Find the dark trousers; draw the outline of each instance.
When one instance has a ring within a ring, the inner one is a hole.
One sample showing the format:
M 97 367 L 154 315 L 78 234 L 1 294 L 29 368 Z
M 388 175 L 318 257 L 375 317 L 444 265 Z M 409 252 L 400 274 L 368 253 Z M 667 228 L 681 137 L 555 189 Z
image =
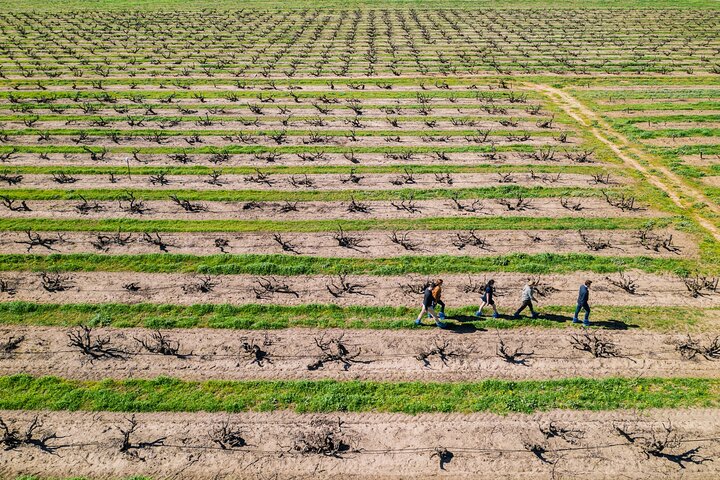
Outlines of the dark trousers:
M 518 316 L 524 309 L 529 307 L 530 311 L 532 315 L 535 315 L 535 313 L 532 302 L 531 300 L 525 300 L 524 302 L 523 300 L 521 307 L 515 312 L 515 316 Z
M 578 316 L 581 310 L 585 310 L 585 314 L 584 319 L 586 322 L 589 321 L 590 311 L 591 311 L 588 303 L 586 301 L 585 303 L 577 305 L 574 316 L 574 319 L 578 319 Z
M 435 302 L 434 301 L 433 306 L 440 306 L 440 312 L 444 313 L 445 305 L 443 301 L 441 300 L 439 300 Z

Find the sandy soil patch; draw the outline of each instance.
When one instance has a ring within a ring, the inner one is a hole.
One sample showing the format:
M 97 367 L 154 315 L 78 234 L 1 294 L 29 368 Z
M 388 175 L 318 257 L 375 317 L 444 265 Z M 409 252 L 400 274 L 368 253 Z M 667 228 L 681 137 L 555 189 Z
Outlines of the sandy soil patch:
M 211 156 L 206 154 L 190 154 L 192 160 L 190 165 L 203 166 L 220 169 L 225 166 L 250 166 L 254 167 L 275 166 L 314 166 L 337 165 L 349 167 L 358 166 L 378 166 L 411 164 L 434 165 L 445 165 L 451 167 L 455 165 L 530 165 L 534 164 L 559 165 L 570 165 L 577 164 L 562 154 L 557 154 L 554 159 L 543 162 L 536 160 L 528 154 L 509 152 L 499 152 L 492 155 L 469 153 L 447 153 L 448 160 L 441 159 L 434 153 L 415 153 L 410 160 L 397 160 L 378 153 L 354 153 L 355 164 L 341 154 L 326 153 L 320 158 L 309 161 L 303 159 L 296 154 L 281 154 L 274 156 L 269 160 L 267 155 L 263 154 L 259 157 L 246 154 L 233 154 L 228 161 L 219 164 L 211 162 Z M 130 167 L 143 166 L 179 166 L 178 161 L 170 159 L 167 155 L 139 154 L 140 162 L 136 161 L 124 154 L 109 153 L 102 162 L 92 160 L 88 154 L 48 154 L 48 159 L 42 159 L 36 154 L 17 153 L 12 158 L 12 165 L 20 166 L 127 166 L 126 157 L 129 157 Z M 596 163 L 591 158 L 588 163 Z
M 535 479 L 562 478 L 604 479 L 609 478 L 645 479 L 649 476 L 656 478 L 710 479 L 720 476 L 719 462 L 686 463 L 683 469 L 665 458 L 643 455 L 641 442 L 631 443 L 616 432 L 616 425 L 637 435 L 662 435 L 664 425 L 671 424 L 684 442 L 668 451 L 674 455 L 697 447 L 700 457 L 715 458 L 720 454 L 720 445 L 715 439 L 720 428 L 720 415 L 716 409 L 683 410 L 613 411 L 607 412 L 553 411 L 528 415 L 456 414 L 424 414 L 414 416 L 376 413 L 300 414 L 285 412 L 228 414 L 224 413 L 144 413 L 135 415 L 138 426 L 131 438 L 132 442 L 151 442 L 163 437 L 163 446 L 131 451 L 133 455 L 119 451 L 130 414 L 121 413 L 2 411 L 0 416 L 14 428 L 24 429 L 36 414 L 42 420 L 42 431 L 53 431 L 62 437 L 51 444 L 69 446 L 57 450 L 58 455 L 45 454 L 29 446 L 6 452 L 0 458 L 0 474 L 10 477 L 28 474 L 60 477 L 85 476 L 96 478 L 115 478 L 132 475 L 166 478 L 190 478 L 223 480 L 253 478 L 371 478 L 376 479 L 421 478 L 523 478 Z M 335 432 L 335 439 L 347 445 L 349 450 L 338 457 L 292 452 L 299 436 L 311 432 Z M 247 446 L 222 450 L 209 436 L 227 422 L 240 433 Z M 560 428 L 574 430 L 575 435 L 547 439 L 541 429 L 547 430 L 551 423 Z M 525 444 L 539 444 L 547 451 L 542 460 L 526 448 Z M 439 448 L 452 453 L 442 462 L 433 453 Z
M 51 240 L 52 244 L 45 246 L 35 245 L 26 232 L 4 232 L 0 238 L 0 250 L 5 254 L 50 254 L 54 253 L 145 254 L 161 252 L 160 245 L 151 242 L 160 239 L 169 253 L 190 255 L 294 253 L 299 255 L 366 258 L 371 257 L 389 257 L 405 255 L 426 256 L 436 255 L 479 256 L 499 255 L 520 252 L 532 254 L 543 253 L 590 253 L 594 255 L 666 257 L 694 257 L 698 255 L 697 245 L 691 236 L 674 230 L 651 231 L 651 242 L 642 244 L 639 231 L 583 231 L 587 245 L 578 231 L 535 230 L 528 232 L 514 230 L 466 231 L 420 231 L 400 232 L 394 237 L 391 231 L 342 232 L 338 230 L 333 232 L 276 234 L 271 232 L 249 233 L 200 233 L 192 232 L 152 234 L 149 238 L 140 233 L 92 232 L 34 232 L 30 235 L 37 240 Z M 591 248 L 593 242 L 609 243 L 610 247 L 599 250 Z M 410 251 L 394 239 L 406 240 L 416 247 Z M 666 241 L 670 243 L 655 250 L 655 246 Z M 342 240 L 352 242 L 347 246 L 340 246 Z M 281 242 L 285 243 L 292 251 L 284 250 Z
M 665 147 L 676 148 L 674 147 L 697 145 L 720 145 L 720 136 L 716 137 L 682 137 L 670 138 L 666 137 L 647 139 L 642 140 L 643 143 L 653 146 Z
M 699 154 L 697 155 L 686 155 L 679 157 L 683 162 L 695 166 L 709 166 L 716 165 L 720 164 L 720 155 L 703 155 L 701 159 Z
M 343 279 L 335 275 L 302 275 L 286 277 L 278 275 L 225 275 L 209 276 L 177 273 L 166 274 L 124 272 L 82 272 L 63 274 L 64 291 L 49 292 L 43 286 L 40 274 L 28 272 L 6 272 L 0 276 L 16 289 L 16 294 L 0 293 L 0 299 L 50 303 L 163 303 L 187 305 L 201 303 L 221 304 L 225 303 L 238 304 L 255 303 L 297 305 L 312 303 L 330 303 L 342 306 L 355 305 L 380 306 L 421 306 L 422 294 L 412 291 L 429 279 L 421 275 L 387 276 L 349 275 Z M 594 281 L 591 303 L 615 306 L 685 306 L 702 308 L 720 306 L 720 294 L 715 293 L 693 299 L 680 277 L 628 271 L 625 276 L 635 281 L 636 293 L 631 294 L 611 284 L 608 278 L 614 281 L 620 280 L 619 274 L 606 275 L 580 272 L 565 275 L 553 274 L 531 276 L 542 285 L 544 296 L 539 297 L 539 309 L 546 303 L 552 305 L 575 305 L 579 285 L 587 279 Z M 522 287 L 530 276 L 526 274 L 494 272 L 482 275 L 440 275 L 445 280 L 443 298 L 451 307 L 479 305 L 481 287 L 490 278 L 495 279 L 498 290 L 498 305 L 505 308 L 519 306 Z M 200 286 L 207 280 L 213 287 L 203 292 Z M 348 286 L 354 286 L 352 293 L 343 288 L 341 280 Z
M 666 110 L 656 110 L 628 111 L 623 110 L 602 112 L 603 115 L 616 118 L 629 118 L 641 116 L 657 116 L 680 115 L 720 115 L 720 110 L 684 110 L 679 107 L 678 109 Z
M 313 141 L 310 135 L 287 136 L 282 146 L 287 147 L 344 147 L 348 149 L 378 147 L 421 147 L 434 148 L 496 145 L 500 147 L 518 145 L 541 147 L 546 146 L 565 147 L 582 143 L 580 138 L 569 136 L 564 143 L 552 137 L 534 137 L 524 140 L 495 135 L 490 135 L 481 142 L 469 141 L 463 136 L 403 136 L 402 132 L 385 136 L 357 136 L 354 141 L 343 135 L 324 136 L 322 128 L 315 131 L 322 138 Z M 160 144 L 147 136 L 126 137 L 121 144 L 125 147 L 152 148 L 189 148 L 184 135 L 165 136 Z M 210 135 L 199 135 L 204 147 L 213 147 L 222 148 L 232 144 L 218 134 Z M 12 144 L 23 146 L 38 146 L 36 135 L 15 135 Z M 107 136 L 92 136 L 92 147 L 100 147 L 113 148 L 118 146 Z M 56 135 L 52 141 L 53 146 L 76 146 L 73 135 Z M 265 136 L 255 135 L 251 146 L 276 147 L 279 145 L 272 139 Z
M 190 213 L 171 201 L 143 201 L 144 213 L 140 214 L 128 212 L 128 201 L 106 201 L 90 202 L 93 206 L 97 203 L 99 209 L 83 213 L 78 208 L 82 201 L 58 201 L 30 200 L 26 203 L 31 212 L 3 210 L 3 216 L 11 218 L 126 218 L 151 219 L 206 220 L 237 219 L 242 220 L 315 220 L 456 217 L 523 216 L 560 218 L 567 217 L 587 218 L 642 217 L 661 217 L 665 214 L 653 210 L 625 211 L 609 206 L 604 199 L 567 197 L 568 205 L 580 204 L 582 209 L 576 210 L 563 207 L 559 198 L 538 198 L 528 199 L 529 206 L 521 210 L 510 210 L 501 204 L 499 199 L 485 199 L 476 203 L 472 200 L 459 200 L 466 210 L 458 210 L 451 200 L 405 200 L 405 209 L 400 201 L 359 201 L 355 203 L 367 208 L 367 212 L 349 211 L 351 202 L 257 202 L 253 204 L 249 202 L 196 201 L 191 203 L 202 205 L 204 210 Z M 509 199 L 515 206 L 519 199 Z M 474 208 L 476 212 L 468 212 L 467 208 Z
M 677 129 L 716 128 L 720 128 L 720 122 L 694 122 L 690 121 L 686 122 L 666 122 L 649 122 L 635 123 L 634 126 L 641 130 L 652 131 L 667 129 Z
M 217 184 L 208 183 L 212 178 L 208 175 L 164 175 L 160 178 L 156 175 L 115 175 L 112 179 L 105 175 L 71 175 L 76 181 L 72 183 L 57 183 L 52 175 L 25 174 L 20 183 L 8 186 L 7 190 L 28 188 L 73 190 L 78 189 L 143 189 L 174 190 L 178 189 L 199 190 L 276 190 L 280 189 L 303 190 L 395 190 L 399 188 L 410 189 L 446 189 L 481 188 L 514 185 L 530 187 L 555 187 L 608 188 L 607 184 L 598 182 L 590 175 L 565 173 L 555 174 L 525 173 L 463 173 L 441 174 L 415 174 L 410 167 L 406 172 L 387 174 L 376 174 L 356 173 L 357 183 L 350 181 L 350 174 L 299 174 L 293 175 L 264 173 L 265 178 L 259 179 L 257 172 L 244 175 L 226 174 L 219 176 Z M 610 180 L 613 185 L 630 183 L 629 179 L 612 174 Z
M 701 179 L 702 183 L 712 187 L 720 187 L 720 176 L 706 176 Z
M 37 376 L 48 375 L 79 379 L 128 378 L 153 378 L 160 376 L 202 381 L 212 379 L 322 379 L 394 381 L 472 381 L 491 378 L 514 379 L 545 379 L 587 377 L 669 377 L 720 378 L 720 363 L 702 359 L 684 360 L 674 346 L 685 337 L 637 331 L 603 332 L 597 335 L 603 340 L 615 344 L 617 357 L 595 358 L 591 353 L 572 348 L 572 336 L 583 336 L 578 329 L 550 330 L 477 331 L 463 335 L 452 331 L 399 331 L 312 329 L 286 329 L 270 332 L 196 329 L 190 330 L 165 330 L 160 333 L 179 349 L 179 356 L 153 354 L 141 347 L 140 340 L 153 345 L 152 330 L 95 328 L 92 334 L 110 338 L 112 347 L 127 352 L 124 359 L 97 360 L 91 363 L 76 349 L 68 345 L 68 333 L 79 329 L 39 327 L 14 327 L 0 330 L 0 338 L 23 336 L 24 340 L 14 352 L 0 357 L 0 376 L 25 373 Z M 338 361 L 326 362 L 315 368 L 324 355 L 316 342 L 328 342 L 339 338 L 353 359 L 346 365 Z M 497 355 L 500 339 L 510 348 L 533 353 L 520 364 L 509 363 Z M 243 342 L 258 345 L 264 353 L 260 360 L 242 349 Z M 444 361 L 434 354 L 422 360 L 422 355 L 439 346 L 444 346 L 449 357 Z M 704 345 L 713 339 L 697 337 Z

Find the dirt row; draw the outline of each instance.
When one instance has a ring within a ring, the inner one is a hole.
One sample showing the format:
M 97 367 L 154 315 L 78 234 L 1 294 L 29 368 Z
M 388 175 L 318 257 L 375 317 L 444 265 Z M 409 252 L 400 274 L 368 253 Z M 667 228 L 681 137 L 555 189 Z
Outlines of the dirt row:
M 131 126 L 127 120 L 127 114 L 118 114 L 102 117 L 104 121 L 110 122 L 107 128 L 130 132 L 160 126 L 164 131 L 173 132 L 198 129 L 209 130 L 253 131 L 257 129 L 263 129 L 279 131 L 283 130 L 323 128 L 323 132 L 341 131 L 345 132 L 355 127 L 359 133 L 367 129 L 372 129 L 395 132 L 401 135 L 406 131 L 422 131 L 431 129 L 427 123 L 397 119 L 397 126 L 390 123 L 396 117 L 372 117 L 364 114 L 360 117 L 347 117 L 343 119 L 325 119 L 315 114 L 309 113 L 307 121 L 295 117 L 300 114 L 294 111 L 288 120 L 288 115 L 273 120 L 267 119 L 263 116 L 254 116 L 258 123 L 253 123 L 252 116 L 239 120 L 211 114 L 209 119 L 204 118 L 204 114 L 197 113 L 189 120 L 181 121 L 173 126 L 165 119 L 155 121 L 152 117 L 147 117 L 142 126 Z M 437 134 L 457 135 L 457 131 L 490 130 L 512 131 L 514 135 L 526 133 L 546 132 L 548 129 L 540 130 L 535 122 L 545 120 L 542 116 L 532 120 L 520 121 L 513 119 L 513 125 L 503 125 L 499 120 L 481 119 L 472 118 L 472 123 L 454 125 L 450 121 L 426 119 L 435 124 L 432 128 Z M 97 114 L 87 114 L 87 118 L 83 120 L 61 121 L 40 119 L 33 124 L 33 128 L 40 129 L 95 128 L 98 119 Z M 17 128 L 22 129 L 26 126 L 21 120 L 6 122 L 4 129 Z M 356 127 L 350 122 L 354 119 L 358 120 L 360 126 Z M 211 125 L 197 125 L 207 120 L 212 121 Z M 554 125 L 549 129 L 558 131 L 560 125 Z M 176 116 L 178 112 L 167 112 L 168 116 Z
M 89 175 L 51 175 L 23 174 L 21 181 L 7 186 L 6 190 L 31 188 L 38 189 L 141 189 L 145 188 L 160 189 L 223 190 L 275 190 L 285 188 L 296 190 L 381 190 L 446 188 L 444 189 L 480 188 L 513 185 L 528 187 L 562 187 L 605 188 L 629 183 L 629 179 L 613 174 L 609 178 L 601 171 L 597 176 L 566 173 L 551 174 L 531 173 L 463 173 L 441 174 L 416 174 L 409 168 L 403 172 L 388 174 L 365 173 L 347 174 L 302 174 L 290 175 L 259 172 L 242 175 L 226 174 L 217 177 L 206 175 L 132 175 L 121 174 L 110 176 L 97 174 Z
M 642 143 L 652 146 L 663 147 L 673 147 L 685 146 L 702 145 L 711 146 L 720 145 L 720 137 L 661 137 L 642 140 Z
M 609 218 L 630 217 L 659 218 L 665 215 L 661 212 L 648 209 L 636 202 L 636 209 L 630 210 L 612 207 L 602 198 L 535 198 L 527 199 L 518 197 L 506 199 L 459 200 L 462 210 L 451 200 L 415 200 L 326 202 L 307 201 L 299 202 L 242 202 L 192 201 L 197 211 L 189 211 L 170 200 L 132 201 L 126 195 L 122 201 L 90 201 L 86 203 L 81 200 L 72 201 L 26 200 L 26 210 L 17 199 L 9 207 L 4 200 L 2 210 L 3 216 L 9 218 L 127 218 L 193 220 L 219 220 L 228 219 L 251 220 L 278 220 L 383 219 L 407 218 L 521 216 L 560 218 Z M 501 202 L 509 202 L 511 209 Z
M 85 335 L 81 328 L 14 327 L 0 330 L 1 343 L 13 338 L 23 339 L 11 352 L 0 354 L 0 375 L 23 373 L 39 376 L 52 375 L 76 379 L 131 378 L 152 378 L 163 376 L 201 381 L 211 379 L 323 379 L 393 381 L 473 381 L 491 378 L 520 380 L 531 379 L 626 377 L 676 377 L 680 371 L 683 376 L 697 378 L 720 378 L 720 363 L 697 353 L 693 359 L 682 356 L 677 347 L 689 341 L 688 337 L 633 331 L 590 333 L 577 330 L 548 330 L 476 331 L 471 334 L 460 334 L 456 331 L 398 331 L 314 329 L 287 329 L 269 332 L 203 329 L 154 331 L 142 329 L 122 329 L 96 328 L 89 332 L 88 340 L 108 339 L 105 349 L 116 349 L 118 358 L 94 359 L 69 343 L 71 335 Z M 714 336 L 692 337 L 701 348 L 712 343 Z M 157 354 L 162 344 L 170 350 Z M 594 353 L 583 349 L 602 348 Z
M 253 303 L 290 305 L 319 304 L 382 306 L 421 306 L 422 289 L 429 277 L 416 275 L 396 276 L 340 275 L 300 275 L 287 277 L 268 275 L 205 275 L 120 272 L 101 272 L 54 273 L 44 274 L 19 271 L 3 273 L 0 277 L 8 285 L 0 295 L 2 301 L 15 300 L 46 303 L 155 303 L 188 305 L 200 303 L 223 304 L 242 304 Z M 450 307 L 479 305 L 484 283 L 493 277 L 498 288 L 497 306 L 508 309 L 519 306 L 521 289 L 529 278 L 537 284 L 540 312 L 543 304 L 558 305 L 575 305 L 580 284 L 589 279 L 594 281 L 591 303 L 614 306 L 668 306 L 711 307 L 720 306 L 720 293 L 704 287 L 696 298 L 691 294 L 681 277 L 629 271 L 622 275 L 633 285 L 634 294 L 610 282 L 623 282 L 621 274 L 600 274 L 579 272 L 563 275 L 556 274 L 531 276 L 518 273 L 490 273 L 482 275 L 440 275 L 445 280 L 443 298 Z
M 500 255 L 521 252 L 529 254 L 550 253 L 590 253 L 603 256 L 638 256 L 680 258 L 697 257 L 698 251 L 697 244 L 690 235 L 675 230 L 603 231 L 534 230 L 530 232 L 513 230 L 465 231 L 377 231 L 347 232 L 339 229 L 333 232 L 303 233 L 225 233 L 185 232 L 181 233 L 65 232 L 3 232 L 0 236 L 0 250 L 5 254 L 97 253 L 102 254 L 148 254 L 166 251 L 175 254 L 201 255 L 230 254 L 290 254 L 331 257 L 384 258 L 402 255 L 427 256 L 437 255 L 478 256 Z
M 526 478 L 530 479 L 571 478 L 603 479 L 610 478 L 642 479 L 652 478 L 712 479 L 720 475 L 719 412 L 711 409 L 667 410 L 587 412 L 583 411 L 559 411 L 501 416 L 490 414 L 432 414 L 410 415 L 377 413 L 299 414 L 285 411 L 266 413 L 141 413 L 0 411 L 0 417 L 13 429 L 24 432 L 37 415 L 40 425 L 34 432 L 34 438 L 55 433 L 59 438 L 46 441 L 55 455 L 25 444 L 0 456 L 0 475 L 11 478 L 23 475 L 62 477 L 81 476 L 104 479 L 140 475 L 157 478 L 237 479 L 366 478 L 381 479 L 414 478 Z M 657 450 L 659 440 L 662 450 L 658 455 L 646 453 Z
M 427 153 L 413 153 L 408 159 L 392 158 L 380 153 L 348 153 L 348 157 L 342 154 L 328 153 L 318 156 L 313 156 L 311 160 L 305 159 L 296 154 L 278 153 L 271 156 L 267 154 L 252 155 L 246 154 L 231 154 L 227 160 L 217 161 L 209 154 L 197 154 L 188 152 L 189 165 L 216 168 L 227 166 L 319 166 L 336 165 L 348 167 L 357 166 L 382 166 L 402 164 L 442 165 L 450 167 L 458 165 L 551 165 L 562 166 L 578 164 L 561 152 L 557 152 L 549 158 L 535 158 L 530 154 L 511 152 L 500 152 L 485 154 L 471 152 L 446 154 L 447 159 L 441 158 L 433 152 Z M 126 154 L 118 153 L 108 153 L 102 161 L 92 159 L 89 154 L 61 154 L 47 153 L 44 159 L 37 154 L 25 153 L 14 153 L 7 166 L 128 166 L 175 166 L 184 165 L 166 155 L 148 154 L 141 153 L 137 155 L 138 160 Z M 597 164 L 590 154 L 583 164 Z
M 228 141 L 220 135 L 199 135 L 199 143 L 205 147 L 226 147 L 230 145 L 240 145 L 262 147 L 313 147 L 317 148 L 328 147 L 366 148 L 373 147 L 429 147 L 494 146 L 500 147 L 516 145 L 539 147 L 567 147 L 577 145 L 582 142 L 581 138 L 568 136 L 564 141 L 551 137 L 532 137 L 526 140 L 522 138 L 510 138 L 503 136 L 481 134 L 466 138 L 460 135 L 452 136 L 437 135 L 424 137 L 416 136 L 403 136 L 401 131 L 397 135 L 357 136 L 353 140 L 343 135 L 324 136 L 325 129 L 320 128 L 315 131 L 315 139 L 311 134 L 284 137 L 281 144 L 268 136 L 252 135 L 252 141 L 244 143 Z M 125 147 L 131 146 L 140 148 L 159 147 L 189 147 L 188 143 L 183 135 L 165 136 L 159 129 L 160 143 L 154 139 L 154 135 L 142 136 L 122 136 L 121 145 Z M 48 144 L 38 141 L 38 135 L 13 135 L 7 146 L 35 146 Z M 79 135 L 53 135 L 50 143 L 53 147 L 68 146 L 74 147 L 78 145 Z M 85 143 L 93 147 L 102 147 L 111 148 L 119 145 L 107 135 L 93 135 Z M 108 135 L 113 130 L 107 130 Z M 191 130 L 186 135 L 191 136 Z
M 684 110 L 678 107 L 678 109 L 666 110 L 634 110 L 628 111 L 624 110 L 604 111 L 603 115 L 613 118 L 629 118 L 641 116 L 682 116 L 705 115 L 720 115 L 720 110 L 707 110 L 709 109 L 702 110 L 688 109 Z

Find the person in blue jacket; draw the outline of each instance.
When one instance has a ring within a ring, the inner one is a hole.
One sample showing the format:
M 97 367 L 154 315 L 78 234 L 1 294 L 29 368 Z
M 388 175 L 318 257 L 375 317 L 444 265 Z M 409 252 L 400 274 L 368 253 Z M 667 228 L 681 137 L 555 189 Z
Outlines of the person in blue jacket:
M 496 307 L 494 298 L 495 294 L 495 281 L 491 278 L 486 284 L 481 299 L 483 303 L 475 314 L 475 316 L 479 317 L 483 316 L 483 310 L 486 306 L 490 306 L 493 310 L 493 318 L 498 318 L 499 314 Z
M 590 325 L 589 320 L 590 315 L 589 296 L 589 291 L 592 281 L 590 280 L 586 280 L 579 290 L 577 304 L 573 319 L 573 323 L 579 323 L 579 319 L 578 317 L 581 310 L 584 310 L 585 312 L 583 323 L 586 327 Z

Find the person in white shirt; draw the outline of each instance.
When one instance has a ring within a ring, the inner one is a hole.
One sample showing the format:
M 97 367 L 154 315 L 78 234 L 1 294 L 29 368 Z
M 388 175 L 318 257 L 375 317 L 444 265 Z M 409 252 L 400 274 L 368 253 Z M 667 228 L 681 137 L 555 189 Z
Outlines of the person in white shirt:
M 537 301 L 534 296 L 534 289 L 531 284 L 531 280 L 528 280 L 523 289 L 521 295 L 521 299 L 522 303 L 519 309 L 514 314 L 513 318 L 519 318 L 521 313 L 525 308 L 529 308 L 531 313 L 531 318 L 538 318 L 538 315 L 535 311 L 533 305 L 533 301 Z

